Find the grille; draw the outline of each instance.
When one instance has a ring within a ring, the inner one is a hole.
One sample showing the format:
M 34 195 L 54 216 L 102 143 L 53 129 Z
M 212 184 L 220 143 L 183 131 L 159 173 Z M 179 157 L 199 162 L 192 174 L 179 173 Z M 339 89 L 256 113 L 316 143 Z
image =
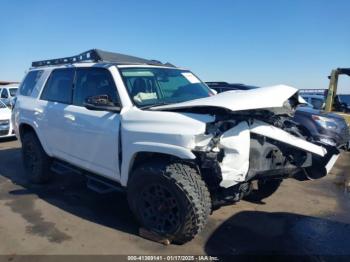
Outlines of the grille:
M 3 136 L 8 135 L 9 131 L 10 130 L 0 130 L 0 136 Z
M 0 120 L 0 127 L 6 125 L 10 124 L 9 123 L 9 120 Z
M 8 135 L 9 131 L 9 120 L 0 120 L 0 136 L 3 136 Z

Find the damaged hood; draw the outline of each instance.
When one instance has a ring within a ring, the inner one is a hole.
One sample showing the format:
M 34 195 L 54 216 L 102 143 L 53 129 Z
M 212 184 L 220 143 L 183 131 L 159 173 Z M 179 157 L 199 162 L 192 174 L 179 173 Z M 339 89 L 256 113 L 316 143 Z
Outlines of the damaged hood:
M 286 101 L 298 92 L 298 89 L 285 85 L 276 85 L 274 86 L 263 87 L 249 90 L 237 90 L 220 93 L 214 96 L 168 105 L 153 107 L 152 110 L 157 110 L 180 109 L 202 107 L 213 107 L 226 109 L 232 111 L 237 111 L 270 108 L 277 108 L 282 107 Z M 305 100 L 298 96 L 298 103 L 305 103 Z

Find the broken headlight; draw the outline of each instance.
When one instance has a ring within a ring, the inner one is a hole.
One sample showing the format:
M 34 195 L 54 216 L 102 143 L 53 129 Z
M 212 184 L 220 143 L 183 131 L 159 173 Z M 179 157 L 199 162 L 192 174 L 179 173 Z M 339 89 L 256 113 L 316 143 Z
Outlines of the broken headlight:
M 326 129 L 337 129 L 337 124 L 334 120 L 329 118 L 323 117 L 316 115 L 312 115 L 312 118 L 317 124 Z

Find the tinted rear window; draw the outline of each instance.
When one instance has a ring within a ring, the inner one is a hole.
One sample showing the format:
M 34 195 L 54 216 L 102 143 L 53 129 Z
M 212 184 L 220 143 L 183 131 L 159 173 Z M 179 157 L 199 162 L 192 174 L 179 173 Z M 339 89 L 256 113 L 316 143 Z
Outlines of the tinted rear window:
M 30 96 L 34 88 L 41 76 L 43 72 L 43 70 L 35 70 L 37 71 L 32 71 L 28 73 L 21 85 L 19 93 L 24 96 Z
M 75 72 L 74 69 L 68 68 L 70 69 L 57 69 L 52 72 L 50 77 L 45 87 L 40 99 L 49 101 L 62 103 L 67 104 L 71 104 L 72 94 L 72 89 L 74 77 Z

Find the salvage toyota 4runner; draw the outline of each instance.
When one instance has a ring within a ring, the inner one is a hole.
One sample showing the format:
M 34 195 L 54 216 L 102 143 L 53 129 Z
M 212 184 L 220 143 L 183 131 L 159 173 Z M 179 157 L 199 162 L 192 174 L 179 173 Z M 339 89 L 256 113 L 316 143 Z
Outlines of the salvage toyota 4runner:
M 338 153 L 334 147 L 313 143 L 306 129 L 293 122 L 290 117 L 297 105 L 304 102 L 293 87 L 280 85 L 244 91 L 232 91 L 216 95 L 196 76 L 188 70 L 178 68 L 167 63 L 93 49 L 76 56 L 35 62 L 22 82 L 12 114 L 15 132 L 22 143 L 22 152 L 25 169 L 30 180 L 36 183 L 43 183 L 50 179 L 52 169 L 58 171 L 68 167 L 79 171 L 88 176 L 88 186 L 100 192 L 109 192 L 109 189 L 120 188 L 126 191 L 130 208 L 143 228 L 175 243 L 183 243 L 189 241 L 204 227 L 211 212 L 221 205 L 238 201 L 243 198 L 259 200 L 272 194 L 284 178 L 293 177 L 300 180 L 319 178 L 326 175 L 336 160 Z

